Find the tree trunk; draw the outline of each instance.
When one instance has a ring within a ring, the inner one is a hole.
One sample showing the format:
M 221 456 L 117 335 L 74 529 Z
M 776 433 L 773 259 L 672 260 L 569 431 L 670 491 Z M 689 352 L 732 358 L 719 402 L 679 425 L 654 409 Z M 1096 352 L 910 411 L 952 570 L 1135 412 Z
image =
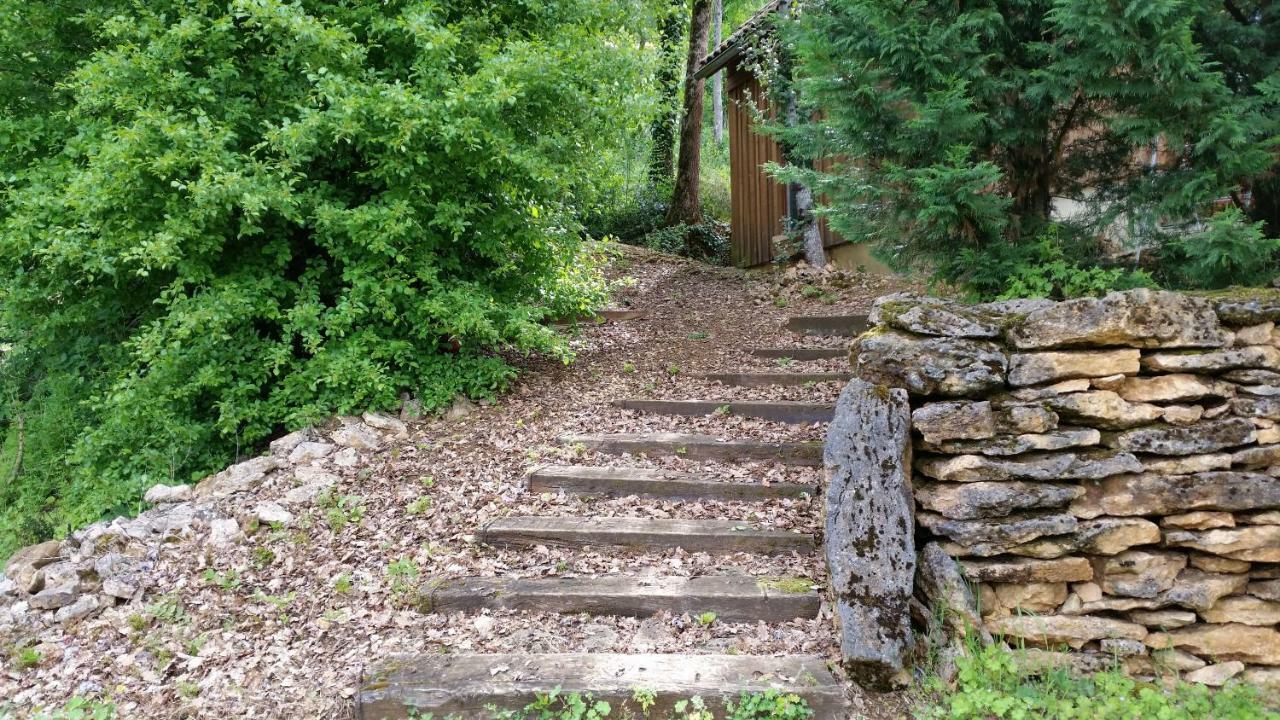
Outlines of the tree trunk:
M 712 0 L 693 0 L 691 18 L 689 47 L 684 85 L 684 98 L 676 182 L 671 206 L 666 216 L 666 226 L 701 224 L 699 185 L 700 154 L 705 83 L 694 76 L 706 49 L 710 29 L 711 9 Z
M 724 88 L 724 72 L 720 71 L 715 74 L 712 79 L 713 119 L 713 139 L 717 145 L 724 143 L 725 131 Z M 723 28 L 723 0 L 713 0 L 713 38 L 712 49 L 719 48 L 722 42 Z
M 683 15 L 684 0 L 673 0 L 661 20 L 660 37 L 660 61 L 655 77 L 655 83 L 659 90 L 659 105 L 650 130 L 652 144 L 649 171 L 650 180 L 657 187 L 669 182 L 674 172 L 675 125 L 680 86 L 679 63 L 680 45 L 683 34 Z

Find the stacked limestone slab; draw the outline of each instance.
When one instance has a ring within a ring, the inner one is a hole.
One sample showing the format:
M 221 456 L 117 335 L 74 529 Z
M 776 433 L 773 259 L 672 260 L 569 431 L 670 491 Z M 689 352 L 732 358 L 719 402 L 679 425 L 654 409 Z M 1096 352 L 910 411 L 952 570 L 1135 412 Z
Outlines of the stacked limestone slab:
M 1050 650 L 1071 649 L 1077 654 L 1054 657 L 1087 667 L 1120 655 L 1131 672 L 1144 676 L 1175 670 L 1211 685 L 1235 678 L 1264 685 L 1280 685 L 1280 335 L 1280 290 L 1202 296 L 1140 290 L 1066 302 L 1020 301 L 973 306 L 901 294 L 880 299 L 871 317 L 874 328 L 854 342 L 852 360 L 859 378 L 907 390 L 911 395 L 917 525 L 921 544 L 936 543 L 977 586 L 982 621 L 991 633 Z

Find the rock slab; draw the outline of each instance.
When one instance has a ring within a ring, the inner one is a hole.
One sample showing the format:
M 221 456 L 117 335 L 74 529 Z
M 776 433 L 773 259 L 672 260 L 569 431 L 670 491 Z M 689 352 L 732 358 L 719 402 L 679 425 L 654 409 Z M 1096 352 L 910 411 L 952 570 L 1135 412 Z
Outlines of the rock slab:
M 826 553 L 840 631 L 843 663 L 850 677 L 861 684 L 885 689 L 901 682 L 914 644 L 909 612 L 915 574 L 914 509 L 911 486 L 911 412 L 906 391 L 854 379 L 842 392 L 828 433 L 824 452 Z

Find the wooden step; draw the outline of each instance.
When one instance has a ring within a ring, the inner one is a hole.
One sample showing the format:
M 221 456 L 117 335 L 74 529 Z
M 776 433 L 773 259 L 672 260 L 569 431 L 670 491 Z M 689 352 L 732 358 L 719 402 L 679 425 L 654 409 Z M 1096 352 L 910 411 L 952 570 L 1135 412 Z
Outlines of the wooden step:
M 607 322 L 627 321 L 641 318 L 645 316 L 645 311 L 634 309 L 605 309 L 598 312 L 597 318 L 602 319 Z
M 801 386 L 813 383 L 846 383 L 852 379 L 852 373 L 842 372 L 832 372 L 802 373 L 762 373 L 708 374 L 701 377 L 707 380 L 733 386 L 748 387 L 779 386 Z
M 806 348 L 756 348 L 751 350 L 750 354 L 756 357 L 774 359 L 781 359 L 785 358 L 800 362 L 828 359 L 847 358 L 849 354 L 849 348 L 843 347 L 832 348 L 808 347 Z
M 717 620 L 728 622 L 780 622 L 817 616 L 821 599 L 816 591 L 786 592 L 784 583 L 773 583 L 742 575 L 728 575 L 691 578 L 659 577 L 538 578 L 533 579 L 467 578 L 428 583 L 423 592 L 424 610 L 437 613 L 474 612 L 485 609 L 496 609 L 559 613 L 648 617 L 663 611 L 694 616 L 709 612 L 715 613 Z
M 755 460 L 760 461 L 773 460 L 787 465 L 818 466 L 822 464 L 823 446 L 821 442 L 770 442 L 751 440 L 722 440 L 708 435 L 673 433 L 650 433 L 646 434 L 577 434 L 560 436 L 560 442 L 571 445 L 581 445 L 589 449 L 608 454 L 645 454 L 659 456 L 674 456 L 692 460 L 735 461 Z
M 816 541 L 812 535 L 779 530 L 761 528 L 747 521 L 656 519 L 646 518 L 552 517 L 515 516 L 491 521 L 477 533 L 477 540 L 493 545 L 615 546 L 650 549 L 682 548 L 690 552 L 751 552 L 765 554 L 811 551 Z
M 540 696 L 558 690 L 561 696 L 579 694 L 611 703 L 610 717 L 669 717 L 676 703 L 699 695 L 718 718 L 726 714 L 726 701 L 737 701 L 742 692 L 756 693 L 771 690 L 798 695 L 810 705 L 817 720 L 834 720 L 848 715 L 843 685 L 832 676 L 823 657 L 805 656 L 775 657 L 742 655 L 620 654 L 558 654 L 424 655 L 388 658 L 363 674 L 356 700 L 356 717 L 360 720 L 406 720 L 411 717 L 491 718 L 496 711 L 520 710 Z M 637 688 L 654 693 L 654 706 L 642 708 L 636 701 Z
M 796 316 L 789 318 L 785 326 L 787 330 L 810 335 L 854 337 L 866 331 L 869 327 L 869 322 L 866 315 L 838 315 L 836 316 Z
M 549 465 L 533 469 L 528 476 L 529 490 L 533 492 L 562 491 L 569 493 L 589 495 L 658 497 L 672 499 L 696 499 L 726 501 L 749 501 L 809 495 L 814 496 L 817 491 L 816 486 L 797 483 L 773 483 L 766 485 L 755 482 L 748 483 L 723 481 L 662 470 L 642 468 Z
M 834 414 L 834 405 L 830 404 L 795 401 L 735 401 L 626 399 L 613 402 L 615 406 L 625 409 L 657 414 L 688 416 L 703 416 L 721 413 L 785 423 L 806 423 L 829 422 Z

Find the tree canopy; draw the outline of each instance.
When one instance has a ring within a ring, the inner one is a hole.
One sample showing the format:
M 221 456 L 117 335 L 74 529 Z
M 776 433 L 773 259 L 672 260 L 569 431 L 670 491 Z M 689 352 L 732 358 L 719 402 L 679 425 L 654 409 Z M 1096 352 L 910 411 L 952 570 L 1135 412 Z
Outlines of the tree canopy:
M 1280 21 L 1273 10 L 1212 0 L 976 0 L 956 3 L 934 0 L 826 0 L 806 5 L 805 14 L 783 34 L 796 58 L 795 81 L 814 121 L 774 130 L 805 159 L 836 161 L 828 171 L 788 170 L 783 176 L 801 180 L 824 196 L 833 226 L 850 240 L 875 242 L 899 266 L 928 266 L 944 279 L 965 284 L 979 294 L 1062 294 L 1069 283 L 1113 285 L 1151 282 L 1146 274 L 1092 267 L 1098 238 L 1106 234 L 1158 258 L 1217 251 L 1225 276 L 1274 271 L 1275 239 L 1280 126 Z M 1229 198 L 1260 240 L 1242 252 L 1232 223 L 1201 223 L 1219 198 Z M 1075 201 L 1078 211 L 1065 215 L 1054 199 Z M 1154 267 L 1166 282 L 1190 280 Z M 1171 239 L 1189 234 L 1200 238 L 1190 243 Z

